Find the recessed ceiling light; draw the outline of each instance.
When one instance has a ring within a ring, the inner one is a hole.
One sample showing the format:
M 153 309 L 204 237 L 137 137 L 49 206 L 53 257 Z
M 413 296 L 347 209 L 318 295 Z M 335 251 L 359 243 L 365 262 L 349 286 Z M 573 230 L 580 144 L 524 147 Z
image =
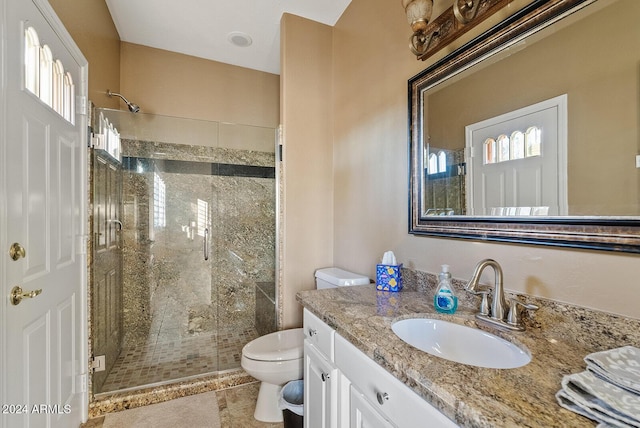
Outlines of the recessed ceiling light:
M 249 47 L 252 43 L 252 38 L 247 34 L 243 32 L 230 32 L 227 37 L 228 41 L 236 46 L 241 47 Z

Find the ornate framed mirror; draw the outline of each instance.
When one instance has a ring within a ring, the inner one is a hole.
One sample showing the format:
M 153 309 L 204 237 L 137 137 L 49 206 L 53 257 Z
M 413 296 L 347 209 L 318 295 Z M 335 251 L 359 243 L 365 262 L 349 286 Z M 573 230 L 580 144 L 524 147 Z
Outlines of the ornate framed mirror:
M 640 253 L 640 34 L 640 2 L 633 0 L 534 0 L 496 25 L 449 54 L 409 80 L 410 214 L 409 233 L 421 235 Z

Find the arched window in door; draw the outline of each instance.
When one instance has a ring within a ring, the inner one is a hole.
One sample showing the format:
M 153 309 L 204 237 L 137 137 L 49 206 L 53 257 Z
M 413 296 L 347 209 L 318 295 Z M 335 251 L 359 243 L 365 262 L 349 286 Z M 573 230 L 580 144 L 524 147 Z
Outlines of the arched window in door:
M 39 97 L 39 84 L 40 46 L 40 42 L 37 33 L 33 27 L 28 27 L 25 31 L 25 71 L 24 75 L 25 81 L 25 88 L 35 95 Z
M 55 60 L 51 48 L 47 45 L 41 46 L 37 32 L 33 27 L 28 27 L 24 32 L 24 84 L 26 89 L 68 121 L 73 124 L 75 120 L 75 89 L 71 74 L 65 71 L 62 61 Z
M 52 108 L 53 93 L 52 89 L 53 83 L 53 55 L 48 45 L 44 45 L 40 51 L 40 68 L 39 89 L 40 87 L 39 97 L 43 102 Z

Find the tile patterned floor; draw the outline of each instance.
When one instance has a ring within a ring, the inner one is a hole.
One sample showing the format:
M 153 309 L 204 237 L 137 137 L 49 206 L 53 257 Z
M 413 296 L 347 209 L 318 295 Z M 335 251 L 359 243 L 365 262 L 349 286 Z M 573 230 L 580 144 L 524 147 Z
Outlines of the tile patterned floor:
M 218 401 L 221 424 L 221 428 L 282 428 L 284 423 L 266 423 L 258 421 L 253 417 L 257 397 L 260 385 L 258 382 L 253 383 L 216 392 Z
M 100 392 L 109 392 L 187 377 L 232 369 L 240 367 L 242 347 L 247 343 L 259 336 L 255 328 L 238 331 L 229 330 L 216 333 L 206 333 L 174 340 L 165 340 L 159 339 L 155 342 L 146 343 L 138 346 L 123 350 L 115 363 Z
M 255 404 L 260 384 L 256 382 L 215 392 L 218 404 L 220 419 L 220 426 L 223 428 L 281 428 L 285 425 L 282 423 L 265 423 L 257 421 L 253 417 L 253 413 L 255 409 Z M 82 426 L 82 428 L 103 428 L 104 417 L 92 419 Z M 150 413 L 154 411 L 153 404 L 147 407 Z M 188 427 L 191 428 L 206 428 L 204 427 Z M 166 427 L 169 428 L 179 428 L 177 427 Z

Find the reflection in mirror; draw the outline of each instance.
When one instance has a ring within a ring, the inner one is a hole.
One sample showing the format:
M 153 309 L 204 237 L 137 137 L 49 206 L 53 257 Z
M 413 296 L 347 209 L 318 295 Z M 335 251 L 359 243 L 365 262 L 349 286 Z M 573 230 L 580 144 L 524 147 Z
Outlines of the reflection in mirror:
M 640 25 L 640 2 L 633 0 L 555 1 L 558 11 L 544 11 L 534 3 L 426 70 L 409 81 L 411 108 L 411 232 L 491 239 L 552 242 L 558 238 L 564 245 L 640 251 L 625 245 L 637 241 L 640 222 L 640 123 Z M 564 3 L 579 10 L 568 13 L 560 8 Z M 544 29 L 535 28 L 536 22 L 553 22 Z M 573 241 L 596 241 L 593 245 Z M 596 230 L 595 224 L 607 226 Z

